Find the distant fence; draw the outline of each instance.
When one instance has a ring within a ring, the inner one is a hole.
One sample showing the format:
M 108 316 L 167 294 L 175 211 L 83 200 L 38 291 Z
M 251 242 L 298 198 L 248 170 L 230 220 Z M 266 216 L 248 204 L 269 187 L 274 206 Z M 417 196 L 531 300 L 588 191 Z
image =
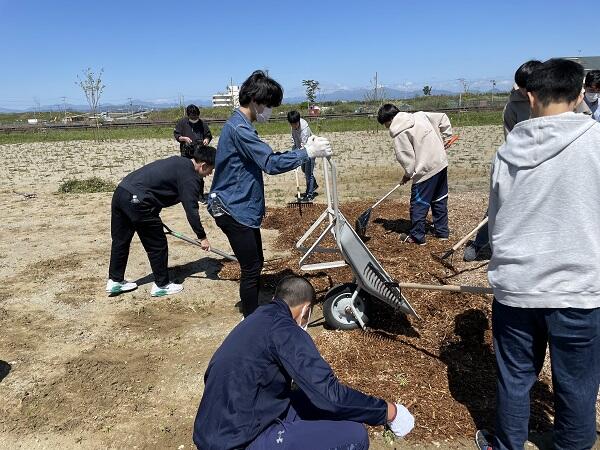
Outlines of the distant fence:
M 90 121 L 86 122 L 66 124 L 54 123 L 46 123 L 15 125 L 0 126 L 0 132 L 7 134 L 12 133 L 23 133 L 40 131 L 59 130 L 88 130 L 96 128 L 96 124 Z M 413 107 L 409 105 L 401 105 L 401 110 L 409 112 L 419 110 L 425 110 L 434 112 L 457 113 L 463 112 L 496 111 L 501 110 L 504 106 L 505 102 L 498 102 L 476 101 L 477 105 L 466 105 L 462 107 L 451 107 L 423 108 L 424 105 L 417 105 Z M 175 121 L 133 121 L 111 122 L 100 122 L 98 126 L 102 129 L 110 129 L 140 127 L 169 127 L 175 125 Z M 303 116 L 307 121 L 337 119 L 349 119 L 365 117 L 372 117 L 376 115 L 376 111 L 363 112 L 339 114 L 327 114 L 326 112 L 318 116 Z M 224 124 L 228 118 L 207 118 L 202 120 L 208 124 Z M 282 117 L 272 117 L 268 122 L 284 122 L 288 119 L 284 116 Z

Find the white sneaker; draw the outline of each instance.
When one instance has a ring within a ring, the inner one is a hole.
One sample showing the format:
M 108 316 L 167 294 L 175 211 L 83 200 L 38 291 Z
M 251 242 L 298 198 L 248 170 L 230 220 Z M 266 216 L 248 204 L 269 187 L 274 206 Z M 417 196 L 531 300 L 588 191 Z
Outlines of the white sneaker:
M 110 294 L 117 294 L 134 290 L 139 286 L 134 282 L 130 282 L 126 280 L 122 282 L 116 282 L 110 279 L 109 279 L 106 286 L 106 292 Z
M 167 286 L 161 288 L 157 286 L 154 282 L 151 289 L 151 297 L 159 297 L 166 296 L 178 293 L 183 290 L 183 285 L 170 282 Z

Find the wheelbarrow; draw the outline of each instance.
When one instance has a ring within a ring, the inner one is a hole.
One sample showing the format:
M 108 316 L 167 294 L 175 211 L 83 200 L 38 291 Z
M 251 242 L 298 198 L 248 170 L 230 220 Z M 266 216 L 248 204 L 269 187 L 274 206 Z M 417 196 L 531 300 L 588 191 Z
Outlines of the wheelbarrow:
M 367 310 L 368 302 L 375 300 L 383 302 L 397 311 L 420 318 L 402 292 L 402 288 L 434 290 L 488 294 L 492 292 L 490 288 L 469 286 L 431 285 L 408 283 L 400 283 L 392 278 L 384 269 L 340 211 L 336 180 L 337 176 L 335 163 L 329 157 L 324 164 L 327 168 L 326 191 L 331 221 L 329 229 L 334 235 L 337 247 L 342 256 L 345 263 L 351 268 L 354 279 L 352 283 L 346 283 L 332 287 L 326 294 L 323 306 L 323 312 L 325 320 L 330 327 L 337 329 L 352 329 L 360 327 L 364 329 L 368 321 Z M 319 269 L 323 266 L 314 265 Z

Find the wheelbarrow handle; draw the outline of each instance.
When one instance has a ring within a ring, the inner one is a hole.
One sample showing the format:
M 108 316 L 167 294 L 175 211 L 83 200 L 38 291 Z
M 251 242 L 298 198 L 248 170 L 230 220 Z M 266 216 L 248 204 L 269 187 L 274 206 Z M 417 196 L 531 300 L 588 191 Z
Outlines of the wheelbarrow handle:
M 164 229 L 166 234 L 169 234 L 184 241 L 196 246 L 201 247 L 201 245 L 195 240 L 181 233 L 171 230 L 167 225 L 163 224 Z M 216 248 L 211 247 L 210 250 L 211 252 L 223 257 L 232 261 L 238 261 L 236 257 Z

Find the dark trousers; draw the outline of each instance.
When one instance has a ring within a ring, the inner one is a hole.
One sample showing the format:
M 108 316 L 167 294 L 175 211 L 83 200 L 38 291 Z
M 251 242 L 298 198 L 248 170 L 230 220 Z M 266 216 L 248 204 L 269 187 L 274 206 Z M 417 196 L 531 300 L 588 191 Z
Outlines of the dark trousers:
M 109 272 L 109 278 L 118 282 L 123 281 L 129 253 L 130 243 L 136 231 L 148 256 L 156 284 L 161 288 L 169 284 L 168 265 L 168 244 L 159 215 L 160 209 L 140 203 L 132 203 L 132 194 L 118 186 L 113 195 L 111 209 L 111 232 L 112 242 Z
M 291 406 L 285 418 L 277 421 L 266 429 L 248 446 L 246 450 L 304 450 L 308 449 L 315 450 L 328 450 L 332 449 L 347 450 L 367 450 L 369 446 L 368 434 L 364 425 L 356 422 L 340 420 L 320 420 L 316 417 L 310 417 L 310 420 L 305 420 L 304 416 L 298 413 L 294 406 Z
M 554 448 L 558 450 L 577 450 L 590 449 L 596 440 L 595 406 L 600 378 L 600 308 L 591 309 L 519 308 L 506 306 L 494 300 L 492 311 L 493 335 L 497 367 L 496 432 L 493 445 L 494 450 L 522 450 L 528 435 L 528 425 L 530 410 L 530 391 L 543 365 L 547 344 L 550 350 L 555 409 L 554 430 Z
M 315 159 L 310 159 L 301 165 L 301 169 L 305 175 L 306 185 L 306 190 L 305 194 L 308 196 L 313 196 L 314 192 L 317 187 L 316 179 L 315 179 L 314 175 Z
M 488 223 L 487 223 L 483 226 L 481 227 L 477 233 L 474 243 L 475 246 L 479 249 L 489 244 L 489 230 Z M 488 212 L 486 210 L 486 218 L 487 216 Z
M 426 218 L 430 207 L 436 236 L 446 238 L 449 236 L 447 203 L 448 195 L 447 168 L 445 168 L 440 172 L 427 180 L 412 185 L 411 189 L 410 212 L 411 226 L 410 235 L 416 242 L 424 242 L 426 230 Z
M 258 306 L 259 285 L 260 277 L 264 262 L 261 234 L 259 228 L 252 228 L 241 224 L 227 214 L 224 214 L 215 218 L 215 222 L 228 238 L 231 247 L 240 265 L 241 276 L 239 293 L 242 306 L 242 312 L 245 318 L 254 311 Z

